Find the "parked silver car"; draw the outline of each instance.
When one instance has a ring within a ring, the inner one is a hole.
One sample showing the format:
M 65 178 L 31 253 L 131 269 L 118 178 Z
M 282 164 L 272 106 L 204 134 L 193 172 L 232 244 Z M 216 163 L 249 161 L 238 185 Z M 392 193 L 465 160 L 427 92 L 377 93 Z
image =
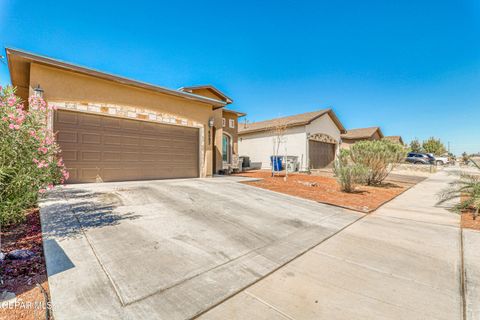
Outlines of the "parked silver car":
M 435 158 L 432 156 L 428 154 L 424 153 L 418 153 L 410 152 L 412 153 L 408 153 L 407 158 L 404 160 L 407 162 L 415 164 L 435 164 Z

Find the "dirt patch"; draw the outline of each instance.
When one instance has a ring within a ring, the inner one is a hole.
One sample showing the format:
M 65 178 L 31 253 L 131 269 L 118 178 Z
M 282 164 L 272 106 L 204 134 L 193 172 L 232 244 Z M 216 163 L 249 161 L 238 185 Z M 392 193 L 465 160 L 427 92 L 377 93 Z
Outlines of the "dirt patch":
M 14 260 L 6 259 L 1 262 L 1 277 L 0 292 L 7 291 L 16 294 L 16 303 L 7 304 L 6 302 L 0 302 L 0 319 L 10 319 L 14 320 L 18 319 L 27 320 L 45 319 L 45 311 L 46 303 L 44 295 L 38 285 L 42 286 L 49 296 L 49 290 L 43 249 L 39 210 L 35 209 L 26 213 L 26 220 L 22 223 L 13 227 L 3 227 L 0 233 L 1 239 L 1 250 L 4 254 L 17 249 L 24 249 L 32 251 L 35 255 L 31 258 L 26 260 Z
M 477 217 L 474 221 L 472 213 L 468 212 L 466 212 L 461 214 L 461 227 L 464 228 L 472 229 L 476 230 L 480 230 L 480 216 L 477 216 Z
M 324 176 L 316 176 L 304 174 L 289 174 L 288 178 L 285 182 L 284 175 L 271 177 L 271 171 L 258 170 L 260 171 L 251 171 L 242 173 L 237 175 L 255 178 L 263 178 L 259 181 L 243 182 L 250 185 L 270 190 L 329 204 L 339 206 L 358 211 L 365 212 L 371 212 L 390 200 L 394 198 L 413 185 L 412 183 L 388 183 L 379 187 L 359 186 L 356 192 L 352 193 L 348 193 L 342 192 L 335 178 Z

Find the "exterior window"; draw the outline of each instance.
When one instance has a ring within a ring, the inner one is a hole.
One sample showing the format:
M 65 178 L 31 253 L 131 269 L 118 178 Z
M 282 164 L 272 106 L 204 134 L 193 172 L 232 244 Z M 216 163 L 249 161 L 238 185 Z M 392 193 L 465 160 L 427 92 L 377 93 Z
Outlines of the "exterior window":
M 222 139 L 222 156 L 223 162 L 228 163 L 230 163 L 231 153 L 231 138 L 227 135 L 223 134 Z
M 235 123 L 234 119 L 229 119 L 229 127 L 231 128 L 235 128 Z
M 226 119 L 224 118 L 222 118 L 222 127 L 225 127 L 226 125 Z

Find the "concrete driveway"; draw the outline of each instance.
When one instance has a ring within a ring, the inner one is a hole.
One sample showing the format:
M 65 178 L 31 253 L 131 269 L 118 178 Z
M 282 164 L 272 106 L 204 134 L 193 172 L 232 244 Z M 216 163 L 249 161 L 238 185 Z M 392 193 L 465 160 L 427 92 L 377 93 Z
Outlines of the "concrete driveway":
M 48 273 L 55 319 L 188 319 L 204 312 L 284 265 L 301 254 L 325 240 L 363 216 L 357 213 L 244 185 L 231 178 L 215 178 L 72 185 L 54 190 L 41 204 L 41 213 Z

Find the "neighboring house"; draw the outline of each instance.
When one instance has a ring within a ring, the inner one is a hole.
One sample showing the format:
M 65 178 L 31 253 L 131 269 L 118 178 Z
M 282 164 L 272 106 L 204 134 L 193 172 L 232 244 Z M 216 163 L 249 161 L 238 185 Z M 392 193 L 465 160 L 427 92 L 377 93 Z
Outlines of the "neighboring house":
M 389 141 L 403 145 L 404 145 L 404 144 L 403 140 L 401 136 L 385 136 L 384 139 Z
M 348 149 L 353 144 L 359 141 L 366 140 L 381 140 L 384 136 L 380 128 L 378 127 L 370 127 L 368 128 L 360 128 L 347 130 L 347 132 L 341 135 L 341 141 L 342 139 L 341 148 Z
M 345 129 L 335 114 L 330 108 L 322 110 L 247 124 L 241 124 L 238 131 L 239 137 L 239 152 L 240 156 L 249 156 L 251 163 L 264 169 L 271 168 L 271 163 L 270 158 L 274 152 L 274 139 L 276 135 L 273 129 L 278 125 L 283 125 L 286 127 L 284 136 L 285 140 L 281 145 L 279 149 L 279 154 L 284 156 L 286 147 L 287 156 L 297 157 L 300 170 L 319 169 L 331 166 L 335 158 L 340 141 L 340 135 L 345 132 Z
M 222 161 L 218 166 L 216 154 L 223 155 L 222 143 L 224 130 L 231 139 L 227 159 L 233 165 L 236 139 L 237 117 L 244 114 L 223 110 L 232 100 L 212 86 L 189 87 L 175 90 L 124 78 L 18 50 L 6 49 L 12 85 L 17 87 L 17 94 L 26 101 L 37 87 L 43 89 L 44 100 L 59 109 L 48 118 L 48 123 L 57 133 L 57 140 L 62 150 L 62 154 L 71 177 L 68 182 L 88 182 L 203 177 L 211 176 L 222 168 Z M 223 129 L 222 118 L 235 120 L 234 128 Z

